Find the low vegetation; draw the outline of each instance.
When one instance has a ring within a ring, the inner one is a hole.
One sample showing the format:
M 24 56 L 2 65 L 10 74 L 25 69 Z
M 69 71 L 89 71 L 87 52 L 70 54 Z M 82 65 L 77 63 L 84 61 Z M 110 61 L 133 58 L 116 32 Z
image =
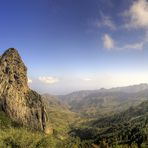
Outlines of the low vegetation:
M 44 133 L 30 130 L 31 129 L 26 129 L 25 127 L 21 127 L 17 124 L 14 122 L 1 111 L 0 114 L 0 147 L 3 148 L 47 148 L 52 147 L 54 148 L 58 142 L 58 140 L 56 137 L 52 136 L 45 135 Z
M 51 97 L 50 100 L 46 98 L 48 107 L 47 112 L 50 118 L 49 119 L 51 123 L 54 130 L 53 135 L 46 135 L 45 133 L 29 129 L 22 126 L 18 124 L 12 120 L 2 111 L 0 111 L 0 148 L 60 148 L 148 148 L 148 101 L 145 101 L 139 105 L 130 108 L 124 111 L 111 115 L 103 116 L 92 118 L 81 117 L 70 111 L 67 106 L 63 104 L 54 98 Z

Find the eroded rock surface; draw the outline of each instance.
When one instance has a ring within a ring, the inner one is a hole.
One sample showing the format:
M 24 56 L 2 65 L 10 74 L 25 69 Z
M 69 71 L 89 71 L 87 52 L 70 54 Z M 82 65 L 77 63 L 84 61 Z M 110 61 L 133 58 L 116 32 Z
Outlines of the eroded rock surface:
M 27 82 L 27 69 L 22 60 L 16 49 L 12 48 L 10 48 L 1 56 L 0 57 L 0 109 L 4 111 L 10 118 L 19 123 L 25 126 L 35 129 L 43 131 L 49 131 L 50 127 L 48 127 L 47 122 L 47 116 L 45 107 L 41 97 L 39 94 L 29 88 Z

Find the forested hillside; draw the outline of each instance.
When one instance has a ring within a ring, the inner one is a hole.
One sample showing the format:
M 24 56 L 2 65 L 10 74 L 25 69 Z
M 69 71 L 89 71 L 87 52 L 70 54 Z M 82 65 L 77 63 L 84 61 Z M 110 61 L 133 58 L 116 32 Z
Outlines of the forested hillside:
M 146 148 L 148 145 L 148 101 L 146 101 L 135 107 L 132 107 L 127 110 L 123 112 L 119 113 L 106 117 L 101 118 L 91 121 L 87 122 L 87 121 L 81 125 L 71 131 L 70 134 L 75 137 L 80 137 L 81 141 L 86 140 L 97 145 L 101 145 L 104 144 L 104 146 L 109 147 L 118 147 L 116 146 L 126 147 L 130 146 L 137 147 L 142 147 Z

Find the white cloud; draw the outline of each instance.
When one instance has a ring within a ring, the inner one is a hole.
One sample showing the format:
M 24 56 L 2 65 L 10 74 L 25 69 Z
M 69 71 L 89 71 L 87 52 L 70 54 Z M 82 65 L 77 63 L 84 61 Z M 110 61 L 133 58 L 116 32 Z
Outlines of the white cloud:
M 144 43 L 143 42 L 139 42 L 139 43 L 128 44 L 123 48 L 132 49 L 136 49 L 140 50 L 144 48 L 143 47 Z
M 124 45 L 120 46 L 119 45 L 117 41 L 116 40 L 116 45 L 117 45 L 119 46 L 115 46 L 115 42 L 113 38 L 112 38 L 107 34 L 106 33 L 103 37 L 103 43 L 105 48 L 109 50 L 114 50 L 118 51 L 127 50 L 138 50 L 136 51 L 140 50 L 139 51 L 143 50 L 144 46 L 148 43 L 148 30 L 145 34 L 145 35 L 141 41 L 134 42 L 132 43 L 128 43 Z
M 127 22 L 122 26 L 124 26 L 124 29 L 145 29 L 145 34 L 141 40 L 133 42 L 134 43 L 127 43 L 123 45 L 118 44 L 118 42 L 113 39 L 109 34 L 104 34 L 103 38 L 103 43 L 104 47 L 108 50 L 114 50 L 118 51 L 125 50 L 139 50 L 139 51 L 144 49 L 144 47 L 148 42 L 148 34 L 147 36 L 148 28 L 148 1 L 146 0 L 135 0 L 129 8 L 129 9 L 125 11 L 123 16 L 127 18 Z M 101 20 L 97 24 L 98 27 L 106 26 L 112 29 L 116 29 L 117 28 L 113 21 L 112 21 L 111 17 L 106 16 L 102 13 L 99 13 L 101 14 Z M 121 27 L 122 28 L 123 30 L 123 27 Z M 116 46 L 115 44 L 116 42 Z
M 136 0 L 138 1 L 134 1 L 130 8 L 128 8 L 130 9 L 123 14 L 128 17 L 129 17 L 130 21 L 129 19 L 129 23 L 126 24 L 125 27 L 130 28 L 148 28 L 148 4 L 147 0 Z
M 142 40 L 141 41 L 130 44 L 127 44 L 120 48 L 118 49 L 126 50 L 124 49 L 137 50 L 143 50 L 144 45 L 148 43 L 148 29 L 147 31 L 148 27 L 148 1 L 146 0 L 136 0 L 138 1 L 134 1 L 130 8 L 125 13 L 124 12 L 125 16 L 129 17 L 129 22 L 123 26 L 126 26 L 124 27 L 131 29 L 136 29 L 134 28 L 138 29 L 142 28 L 145 29 L 145 33 L 146 32 Z
M 113 30 L 117 29 L 116 28 L 115 24 L 114 23 L 111 18 L 112 17 L 106 16 L 101 13 L 101 20 L 97 20 L 96 23 L 95 23 L 97 27 L 108 27 Z
M 32 83 L 32 81 L 29 77 L 28 79 L 28 83 Z
M 114 50 L 118 51 L 125 50 L 143 50 L 144 46 L 148 43 L 148 10 L 148 1 L 146 0 L 137 0 L 132 3 L 132 4 L 129 8 L 129 9 L 124 12 L 124 17 L 128 18 L 128 21 L 123 26 L 127 29 L 141 29 L 141 28 L 145 29 L 146 32 L 143 38 L 139 41 L 131 43 L 127 43 L 124 45 L 120 46 L 119 45 L 118 42 L 116 42 L 118 45 L 118 46 L 115 46 L 115 42 L 108 34 L 105 34 L 103 38 L 103 43 L 105 48 L 109 50 Z M 105 22 L 109 22 L 110 21 L 103 21 Z M 107 20 L 107 18 L 105 19 Z
M 118 50 L 143 50 L 143 45 L 144 47 L 145 42 L 141 41 L 143 42 L 137 42 L 129 44 L 127 44 L 122 47 L 117 47 Z
M 106 34 L 104 34 L 103 39 L 103 44 L 105 48 L 109 50 L 114 48 L 115 46 L 115 45 L 114 41 L 110 35 Z
M 53 84 L 59 82 L 59 79 L 54 77 L 46 76 L 40 76 L 38 79 L 42 82 L 48 84 Z

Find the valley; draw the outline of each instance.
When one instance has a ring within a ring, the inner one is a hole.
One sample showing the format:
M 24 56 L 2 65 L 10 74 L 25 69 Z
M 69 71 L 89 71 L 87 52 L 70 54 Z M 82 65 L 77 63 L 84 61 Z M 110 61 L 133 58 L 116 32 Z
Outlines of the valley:
M 148 93 L 147 95 L 148 89 L 148 84 L 142 84 L 138 85 L 131 86 L 118 88 L 94 90 L 95 91 L 84 91 L 74 92 L 65 96 L 58 97 L 63 101 L 69 105 L 71 110 L 77 113 L 81 116 L 81 121 L 73 124 L 73 127 L 69 134 L 74 137 L 79 137 L 82 141 L 86 141 L 83 143 L 90 146 L 87 147 L 92 147 L 88 143 L 94 143 L 96 147 L 111 147 L 129 147 L 127 146 L 134 147 L 147 147 L 148 135 Z
M 146 148 L 148 145 L 148 84 L 142 84 L 124 87 L 107 89 L 89 90 L 78 91 L 65 95 L 54 96 L 49 93 L 41 95 L 29 88 L 27 84 L 27 70 L 16 49 L 10 47 L 0 58 L 0 73 L 1 77 L 0 90 L 0 147 L 5 148 L 11 147 L 12 148 L 25 148 L 23 147 L 32 148 L 129 148 L 127 147 L 136 148 Z

